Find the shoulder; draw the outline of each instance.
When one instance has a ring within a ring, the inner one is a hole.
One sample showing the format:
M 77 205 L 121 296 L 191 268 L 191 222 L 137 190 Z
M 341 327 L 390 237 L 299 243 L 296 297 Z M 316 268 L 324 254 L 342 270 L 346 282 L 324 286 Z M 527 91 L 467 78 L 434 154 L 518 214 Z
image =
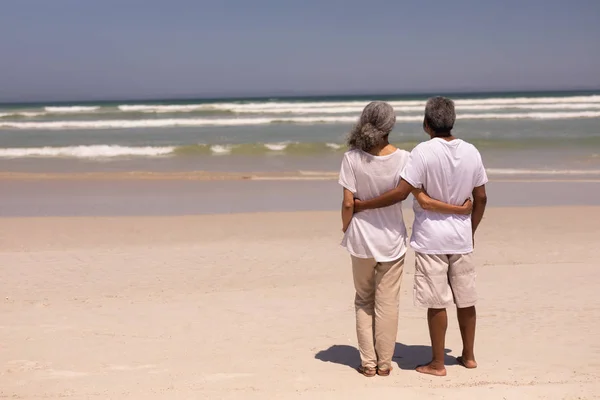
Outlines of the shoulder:
M 343 158 L 342 164 L 351 167 L 356 163 L 360 155 L 360 150 L 349 150 L 344 153 Z
M 413 158 L 417 157 L 422 158 L 426 154 L 431 153 L 432 149 L 430 141 L 426 141 L 421 143 L 414 147 L 412 151 L 410 153 L 410 157 Z
M 400 159 L 408 158 L 409 157 L 411 153 L 410 152 L 403 149 L 398 148 L 394 154 L 394 156 Z
M 469 142 L 468 142 L 461 139 L 460 138 L 461 142 L 462 151 L 475 155 L 480 155 L 480 153 L 476 146 Z
M 411 154 L 417 153 L 421 153 L 429 151 L 437 144 L 436 141 L 431 140 L 427 140 L 427 141 L 419 143 L 412 151 Z
M 360 154 L 360 150 L 354 149 L 350 150 L 349 150 L 344 153 L 344 158 L 355 158 Z
M 473 144 L 462 139 L 456 139 L 460 141 L 462 146 L 464 146 L 465 149 L 468 149 L 472 151 L 477 151 L 477 149 Z
M 405 150 L 398 148 L 394 154 L 394 158 L 395 162 L 397 162 L 399 166 L 403 168 L 406 164 L 410 158 L 411 154 L 411 153 Z

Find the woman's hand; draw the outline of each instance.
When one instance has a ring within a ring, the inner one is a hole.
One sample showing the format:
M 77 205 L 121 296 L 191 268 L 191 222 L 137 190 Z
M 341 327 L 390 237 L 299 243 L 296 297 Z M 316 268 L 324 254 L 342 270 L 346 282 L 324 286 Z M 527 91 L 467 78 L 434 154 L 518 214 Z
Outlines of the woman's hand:
M 471 199 L 469 198 L 463 203 L 462 207 L 463 211 L 461 212 L 463 215 L 467 215 L 471 214 L 473 207 L 473 203 Z

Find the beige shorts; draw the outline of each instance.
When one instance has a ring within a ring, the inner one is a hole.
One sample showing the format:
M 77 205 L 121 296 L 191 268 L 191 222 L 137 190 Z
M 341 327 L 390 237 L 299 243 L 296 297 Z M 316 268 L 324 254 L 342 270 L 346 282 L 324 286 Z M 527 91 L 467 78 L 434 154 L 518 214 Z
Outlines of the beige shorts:
M 424 254 L 416 252 L 414 287 L 414 304 L 419 307 L 434 308 L 446 308 L 455 304 L 459 308 L 464 308 L 474 306 L 477 300 L 477 294 L 475 285 L 476 275 L 474 264 L 472 260 L 472 253 L 466 254 L 443 255 L 433 254 Z

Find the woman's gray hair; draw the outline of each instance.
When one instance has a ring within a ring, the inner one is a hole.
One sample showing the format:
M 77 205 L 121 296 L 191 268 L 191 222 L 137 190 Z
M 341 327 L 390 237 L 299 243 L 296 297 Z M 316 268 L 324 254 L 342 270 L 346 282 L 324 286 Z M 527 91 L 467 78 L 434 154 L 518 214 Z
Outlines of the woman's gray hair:
M 369 103 L 364 109 L 357 124 L 353 127 L 348 136 L 347 141 L 348 146 L 352 149 L 359 149 L 367 152 L 371 150 L 384 142 L 385 138 L 389 135 L 395 125 L 396 117 L 392 106 L 385 102 L 378 101 Z

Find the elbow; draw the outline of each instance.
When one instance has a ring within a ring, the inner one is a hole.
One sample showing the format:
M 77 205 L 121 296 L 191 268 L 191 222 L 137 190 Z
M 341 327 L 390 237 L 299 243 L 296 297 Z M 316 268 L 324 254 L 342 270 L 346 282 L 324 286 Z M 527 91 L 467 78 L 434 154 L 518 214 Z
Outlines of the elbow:
M 403 201 L 407 199 L 411 192 L 412 191 L 398 191 L 397 196 L 396 195 L 398 202 Z M 425 200 L 424 203 L 428 203 L 427 204 L 429 207 L 431 204 L 428 200 Z
M 354 208 L 354 202 L 347 201 L 343 201 L 342 206 L 343 209 L 346 210 L 353 210 Z
M 424 210 L 430 211 L 433 210 L 432 204 L 430 201 L 426 200 L 423 200 L 419 202 L 420 207 Z
M 393 201 L 395 202 L 392 204 L 395 204 L 403 201 L 407 199 L 410 194 L 410 192 L 400 191 L 402 190 L 397 190 L 394 194 Z M 423 204 L 428 203 L 426 202 L 428 201 L 424 200 L 422 205 L 420 201 L 420 203 L 422 206 L 423 208 Z M 427 204 L 427 206 L 430 206 L 430 204 Z
M 486 206 L 488 200 L 487 195 L 481 195 L 479 196 L 475 196 L 474 199 L 474 204 L 476 204 L 482 206 Z

